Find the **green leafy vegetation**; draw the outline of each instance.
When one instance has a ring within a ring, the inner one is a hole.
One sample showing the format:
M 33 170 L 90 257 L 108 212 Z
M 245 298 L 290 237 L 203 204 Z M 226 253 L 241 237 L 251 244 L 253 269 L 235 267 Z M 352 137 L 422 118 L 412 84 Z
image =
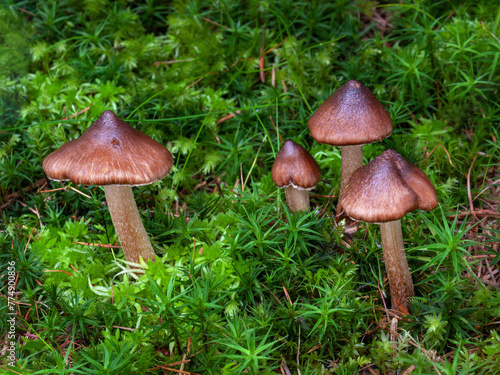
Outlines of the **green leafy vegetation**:
M 0 335 L 6 338 L 15 316 L 15 367 L 9 366 L 7 344 L 0 344 L 0 373 L 45 374 L 208 374 L 410 374 L 492 374 L 500 372 L 499 216 L 500 179 L 499 104 L 500 11 L 495 1 L 379 1 L 203 0 L 171 1 L 49 0 L 41 2 L 7 0 L 0 12 Z M 403 237 L 415 288 L 409 316 L 391 310 L 378 225 L 335 220 L 340 181 L 340 148 L 314 142 L 307 128 L 307 120 L 325 99 L 351 78 L 369 87 L 393 117 L 394 131 L 385 141 L 364 146 L 365 163 L 390 147 L 424 171 L 435 186 L 441 207 L 432 212 L 412 212 L 402 220 Z M 101 188 L 47 180 L 42 169 L 43 159 L 62 144 L 77 137 L 107 109 L 167 147 L 175 158 L 171 174 L 155 184 L 133 188 L 136 201 L 158 258 L 145 265 L 144 271 L 130 270 L 125 263 Z M 319 163 L 323 177 L 311 196 L 311 212 L 291 212 L 284 203 L 284 192 L 272 184 L 271 167 L 284 138 L 304 146 Z M 9 295 L 8 278 L 15 268 L 15 292 Z

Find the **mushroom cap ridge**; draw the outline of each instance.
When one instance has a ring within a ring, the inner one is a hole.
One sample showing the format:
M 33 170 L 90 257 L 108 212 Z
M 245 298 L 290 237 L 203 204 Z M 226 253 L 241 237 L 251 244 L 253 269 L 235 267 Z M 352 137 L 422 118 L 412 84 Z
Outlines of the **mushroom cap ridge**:
M 390 135 L 392 131 L 392 121 L 387 111 L 368 88 L 356 80 L 350 80 L 339 88 L 327 99 L 320 106 L 308 121 L 308 127 L 312 137 L 318 142 L 338 146 L 367 144 L 382 140 Z
M 437 207 L 438 203 L 435 188 L 423 171 L 406 161 L 403 157 L 393 150 L 386 150 L 372 161 L 354 172 L 342 195 L 342 206 L 351 218 L 367 222 L 375 222 L 379 223 L 401 219 L 407 213 L 416 209 L 431 210 Z
M 131 186 L 149 184 L 163 178 L 171 169 L 173 162 L 172 155 L 165 147 L 138 130 L 133 128 L 123 120 L 118 119 L 112 111 L 105 111 L 80 137 L 66 143 L 48 156 L 43 163 L 43 168 L 48 178 L 55 180 L 69 180 L 77 184 L 92 185 L 127 185 Z
M 272 168 L 272 178 L 275 184 L 279 187 L 284 187 L 292 185 L 296 188 L 308 190 L 313 189 L 319 181 L 321 174 L 319 166 L 315 159 L 300 145 L 290 140 L 286 140 L 277 155 Z

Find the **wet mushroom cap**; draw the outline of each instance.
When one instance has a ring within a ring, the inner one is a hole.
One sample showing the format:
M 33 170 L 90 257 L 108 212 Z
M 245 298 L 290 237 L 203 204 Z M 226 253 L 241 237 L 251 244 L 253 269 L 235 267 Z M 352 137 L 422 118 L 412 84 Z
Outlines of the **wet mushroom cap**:
M 372 161 L 354 172 L 342 195 L 342 206 L 350 217 L 357 220 L 380 223 L 401 219 L 407 213 L 417 209 L 426 210 L 433 210 L 438 204 L 435 188 L 423 171 L 406 161 L 403 157 L 393 150 L 386 150 Z
M 319 166 L 315 159 L 300 145 L 288 139 L 283 145 L 277 155 L 272 168 L 272 178 L 275 184 L 279 187 L 284 187 L 292 185 L 296 188 L 307 190 L 313 189 L 320 180 L 321 174 Z
M 65 144 L 48 156 L 43 163 L 43 169 L 49 178 L 55 180 L 69 180 L 77 184 L 92 185 L 128 185 L 132 186 L 148 184 L 160 180 L 171 170 L 173 162 L 172 156 L 166 148 L 143 133 L 133 128 L 123 120 L 118 119 L 112 111 L 105 111 L 80 137 Z
M 392 131 L 392 121 L 387 111 L 368 88 L 356 80 L 350 80 L 335 91 L 316 111 L 307 122 L 312 137 L 318 142 L 338 146 L 367 144 L 382 140 L 390 135 Z

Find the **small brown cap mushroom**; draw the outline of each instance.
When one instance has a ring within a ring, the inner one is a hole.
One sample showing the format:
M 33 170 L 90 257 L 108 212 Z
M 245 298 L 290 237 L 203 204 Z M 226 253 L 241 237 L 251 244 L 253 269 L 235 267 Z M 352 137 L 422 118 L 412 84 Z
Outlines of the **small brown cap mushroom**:
M 149 184 L 163 178 L 172 169 L 173 159 L 171 153 L 163 146 L 138 130 L 133 128 L 123 120 L 118 119 L 112 111 L 105 111 L 80 137 L 65 144 L 48 156 L 43 163 L 43 169 L 49 178 L 55 180 L 69 180 L 77 184 L 92 185 L 128 185 L 132 186 Z
M 279 187 L 285 187 L 291 185 L 298 189 L 307 190 L 313 189 L 319 181 L 321 174 L 319 166 L 315 159 L 300 145 L 288 139 L 283 145 L 277 155 L 272 168 L 272 178 L 275 184 Z
M 308 121 L 308 127 L 312 136 L 317 142 L 338 146 L 367 144 L 382 140 L 392 133 L 392 121 L 387 111 L 367 87 L 356 80 L 350 80 L 335 91 L 317 110 Z
M 417 209 L 424 210 L 431 210 L 437 207 L 438 203 L 435 188 L 423 171 L 406 161 L 403 157 L 393 150 L 386 150 L 372 161 L 354 172 L 342 195 L 342 206 L 349 217 L 357 220 L 381 223 L 400 219 L 407 213 Z

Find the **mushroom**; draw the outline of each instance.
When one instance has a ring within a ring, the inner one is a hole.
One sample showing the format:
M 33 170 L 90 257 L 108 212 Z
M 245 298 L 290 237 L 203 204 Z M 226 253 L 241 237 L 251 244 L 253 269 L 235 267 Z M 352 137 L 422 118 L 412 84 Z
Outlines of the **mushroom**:
M 43 168 L 48 178 L 59 181 L 68 180 L 76 184 L 93 185 L 100 185 L 104 186 L 105 195 L 113 223 L 127 261 L 139 263 L 141 257 L 146 261 L 155 259 L 155 254 L 140 217 L 133 195 L 132 186 L 150 184 L 163 178 L 171 169 L 173 162 L 172 155 L 165 147 L 138 130 L 133 128 L 123 120 L 118 119 L 112 111 L 106 111 L 78 138 L 66 143 L 48 156 L 43 163 Z
M 321 176 L 320 169 L 315 159 L 300 145 L 290 140 L 286 140 L 277 155 L 272 168 L 272 178 L 275 184 L 279 187 L 284 187 L 286 196 L 287 205 L 294 211 L 306 211 L 310 208 L 309 197 L 309 190 L 315 188 Z
M 332 145 L 341 146 L 341 182 L 340 193 L 344 190 L 353 172 L 363 165 L 363 154 L 362 145 L 379 141 L 389 136 L 392 131 L 392 121 L 387 111 L 367 87 L 356 80 L 350 80 L 335 91 L 317 110 L 308 121 L 308 127 L 312 137 L 318 142 Z
M 356 170 L 342 194 L 341 203 L 348 216 L 354 219 L 369 222 L 380 223 L 383 254 L 386 266 L 391 294 L 392 308 L 397 309 L 401 306 L 408 311 L 408 299 L 415 295 L 410 272 L 404 251 L 400 219 L 407 213 L 417 209 L 430 211 L 437 207 L 438 203 L 435 188 L 423 171 L 406 161 L 403 157 L 393 150 L 386 150 L 366 165 Z

